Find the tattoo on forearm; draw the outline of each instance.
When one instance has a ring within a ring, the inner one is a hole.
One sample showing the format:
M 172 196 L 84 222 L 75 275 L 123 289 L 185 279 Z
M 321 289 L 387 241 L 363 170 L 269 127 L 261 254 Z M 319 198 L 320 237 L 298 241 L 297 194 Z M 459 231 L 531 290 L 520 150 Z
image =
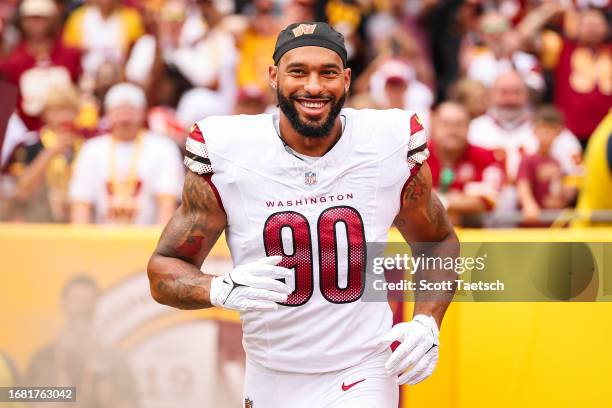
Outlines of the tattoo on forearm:
M 436 194 L 432 194 L 430 200 L 428 204 L 427 215 L 430 222 L 434 225 L 436 232 L 441 233 L 445 231 L 450 231 L 452 227 L 442 203 Z
M 205 279 L 204 275 L 201 277 L 194 278 L 188 277 L 175 279 L 167 281 L 161 279 L 157 284 L 157 291 L 164 293 L 171 293 L 176 303 L 180 304 L 184 308 L 191 309 L 202 308 L 202 299 L 206 299 L 210 297 L 206 290 L 202 280 Z

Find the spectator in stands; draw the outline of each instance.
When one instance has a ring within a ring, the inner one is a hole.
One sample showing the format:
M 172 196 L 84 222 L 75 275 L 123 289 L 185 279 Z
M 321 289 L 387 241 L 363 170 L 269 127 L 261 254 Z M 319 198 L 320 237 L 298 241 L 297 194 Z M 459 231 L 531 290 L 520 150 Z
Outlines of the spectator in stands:
M 288 0 L 283 6 L 281 26 L 285 27 L 290 24 L 298 22 L 309 21 L 313 21 L 317 20 L 315 14 L 315 0 Z
M 428 126 L 429 120 L 429 112 L 432 105 L 434 96 L 431 90 L 424 84 L 416 79 L 413 68 L 404 60 L 389 59 L 379 66 L 370 78 L 369 85 L 370 92 L 377 103 L 383 108 L 392 108 L 407 109 L 416 111 L 422 119 L 425 126 Z
M 178 69 L 184 64 L 185 53 L 189 57 L 190 49 L 196 45 L 205 35 L 206 27 L 201 15 L 185 0 L 169 0 L 164 2 L 152 18 L 151 31 L 138 39 L 131 52 L 125 67 L 126 79 L 141 86 L 145 89 L 149 102 L 153 106 L 162 105 L 175 109 L 182 95 L 195 85 Z
M 268 107 L 267 96 L 259 87 L 255 85 L 245 86 L 239 90 L 236 103 L 234 110 L 234 114 L 247 114 L 252 115 L 264 113 Z
M 22 40 L 11 53 L 0 61 L 0 79 L 4 78 L 19 88 L 18 112 L 23 121 L 30 130 L 38 130 L 42 125 L 40 115 L 50 86 L 66 86 L 77 82 L 81 73 L 80 54 L 78 50 L 65 47 L 60 40 L 59 33 L 57 8 L 52 0 L 24 0 L 21 4 L 19 10 L 19 26 L 23 36 Z
M 366 43 L 364 36 L 365 32 L 365 24 L 371 12 L 370 6 L 367 2 L 363 2 L 350 0 L 333 0 L 323 1 L 317 0 L 312 2 L 315 16 L 314 21 L 325 21 L 337 31 L 343 35 L 345 44 L 347 51 L 347 65 L 351 67 L 353 76 L 359 76 L 366 66 L 370 56 L 364 46 Z M 397 32 L 398 37 L 402 35 Z
M 425 25 L 428 32 L 430 52 L 435 71 L 437 90 L 436 101 L 441 101 L 446 99 L 448 89 L 460 76 L 460 51 L 463 43 L 477 30 L 478 21 L 482 8 L 481 0 L 471 1 L 453 1 L 425 0 L 418 2 L 409 2 L 420 7 L 419 18 Z
M 528 93 L 527 88 L 521 76 L 513 70 L 500 75 L 494 83 L 490 91 L 490 106 L 487 113 L 475 119 L 470 123 L 469 140 L 474 145 L 496 151 L 498 156 L 504 158 L 507 175 L 511 182 L 515 179 L 522 154 L 534 154 L 537 150 L 538 140 L 533 132 L 530 110 L 528 104 Z M 551 148 L 551 154 L 562 166 L 566 173 L 576 173 L 580 171 L 581 147 L 574 135 L 565 128 L 562 133 L 555 139 Z
M 561 113 L 555 108 L 548 106 L 544 106 L 537 110 L 534 116 L 534 132 L 539 141 L 538 149 L 535 153 L 526 155 L 522 158 L 519 166 L 517 178 L 517 188 L 519 203 L 522 210 L 524 221 L 529 224 L 546 225 L 551 223 L 539 221 L 541 210 L 559 210 L 567 207 L 575 200 L 576 190 L 572 187 L 565 186 L 563 178 L 564 174 L 560 163 L 551 156 L 551 148 L 555 139 L 560 135 L 564 128 L 564 123 Z
M 585 174 L 577 205 L 578 219 L 571 225 L 576 227 L 599 226 L 612 226 L 612 107 L 591 137 L 585 155 Z
M 608 112 L 608 108 L 612 105 L 612 41 L 609 36 L 609 23 L 601 10 L 591 8 L 579 12 L 575 38 L 560 35 L 549 30 L 543 32 L 540 36 L 536 35 L 542 26 L 565 9 L 557 2 L 547 2 L 534 10 L 525 18 L 520 27 L 523 38 L 528 42 L 538 39 L 535 46 L 539 50 L 542 61 L 545 67 L 554 71 L 554 98 L 556 106 L 562 111 L 566 119 L 567 126 L 579 139 L 584 146 L 598 124 Z
M 496 79 L 490 91 L 490 106 L 485 114 L 475 119 L 470 123 L 469 136 L 470 142 L 477 146 L 497 151 L 498 156 L 504 158 L 506 163 L 506 172 L 510 178 L 514 179 L 520 158 L 520 154 L 528 143 L 529 112 L 528 107 L 528 91 L 520 75 L 512 71 L 501 75 Z
M 537 58 L 530 54 L 524 52 L 519 49 L 521 44 L 520 35 L 511 28 L 510 21 L 497 11 L 490 11 L 483 16 L 480 23 L 480 32 L 484 45 L 471 50 L 467 57 L 467 78 L 477 80 L 490 87 L 498 76 L 505 72 L 514 70 L 519 73 L 530 90 L 542 92 L 545 86 Z
M 10 162 L 14 157 L 17 148 L 22 145 L 25 144 L 28 139 L 30 133 L 25 125 L 16 112 L 13 112 L 9 117 L 4 137 L 2 141 L 2 146 L 0 158 L 0 175 L 9 172 Z
M 6 0 L 0 3 L 0 58 L 4 57 L 10 50 L 14 44 L 14 42 L 18 36 L 16 29 L 11 23 L 14 12 L 17 7 L 18 0 Z
M 429 146 L 430 156 L 428 160 L 432 175 L 432 184 L 437 191 L 451 218 L 456 225 L 471 226 L 482 225 L 479 217 L 483 212 L 493 210 L 503 183 L 503 166 L 495 158 L 493 152 L 470 144 L 467 139 L 469 117 L 465 108 L 456 102 L 445 102 L 438 106 L 432 117 L 432 131 Z
M 93 74 L 83 75 L 80 88 L 81 92 L 80 99 L 80 110 L 77 122 L 77 126 L 85 137 L 89 138 L 109 132 L 109 127 L 108 118 L 104 117 L 103 107 L 103 103 L 106 94 L 111 87 L 118 83 L 123 81 L 123 65 L 109 60 L 101 64 Z
M 207 28 L 203 38 L 194 45 L 180 47 L 173 56 L 173 62 L 182 75 L 189 80 L 193 87 L 206 88 L 216 92 L 217 104 L 225 114 L 231 113 L 236 98 L 236 73 L 237 53 L 233 35 L 223 27 L 223 15 L 211 0 L 197 0 L 201 14 Z
M 93 73 L 106 61 L 124 63 L 130 48 L 139 37 L 144 34 L 144 26 L 139 12 L 135 9 L 122 5 L 120 0 L 90 0 L 70 15 L 66 23 L 63 36 L 65 43 L 69 46 L 78 48 L 85 51 L 83 66 L 86 72 Z
M 238 47 L 240 55 L 240 62 L 237 67 L 237 81 L 239 87 L 255 85 L 259 86 L 261 90 L 266 92 L 269 90 L 268 75 L 268 68 L 273 62 L 271 57 L 273 53 L 277 35 L 282 28 L 273 12 L 274 2 L 271 0 L 257 0 L 253 1 L 254 11 L 253 15 L 249 17 L 248 27 L 241 33 L 238 42 Z
M 405 0 L 390 0 L 386 9 L 372 15 L 368 19 L 366 25 L 366 31 L 370 49 L 377 55 L 385 54 L 407 59 L 415 69 L 416 77 L 427 85 L 433 85 L 434 81 L 433 74 L 433 69 L 430 58 L 427 43 L 428 38 L 422 23 L 419 19 L 419 14 L 423 6 L 422 4 L 409 5 Z
M 107 94 L 105 100 L 105 109 L 111 125 L 111 133 L 95 138 L 85 143 L 77 159 L 70 186 L 71 212 L 71 221 L 75 223 L 84 223 L 163 224 L 170 218 L 176 208 L 182 185 L 183 175 L 183 168 L 178 148 L 170 139 L 153 134 L 143 129 L 146 106 L 146 99 L 142 89 L 133 84 L 121 83 L 113 87 Z
M 188 131 L 194 123 L 212 115 L 224 115 L 228 114 L 226 103 L 219 104 L 219 97 L 218 93 L 207 88 L 193 88 L 185 93 L 181 99 L 176 110 L 176 116 Z M 234 106 L 235 101 L 232 101 L 232 110 Z
M 111 172 L 111 155 L 128 163 L 135 162 L 144 175 L 129 170 L 130 164 L 116 162 L 116 173 L 132 180 L 132 175 L 156 192 L 158 187 L 145 168 L 147 159 L 136 154 L 147 147 L 136 139 L 120 142 L 115 133 L 123 134 L 115 113 L 103 111 L 107 94 L 118 82 L 129 81 L 143 87 L 150 109 L 144 122 L 132 118 L 139 128 L 147 125 L 150 133 L 172 137 L 180 146 L 191 124 L 208 116 L 236 113 L 254 114 L 275 108 L 268 104 L 275 98 L 266 81 L 270 56 L 278 29 L 291 22 L 328 19 L 345 36 L 353 77 L 349 106 L 361 108 L 399 108 L 417 111 L 427 127 L 434 96 L 442 103 L 445 96 L 465 106 L 471 119 L 468 134 L 469 146 L 492 150 L 495 158 L 503 162 L 506 182 L 494 210 L 517 212 L 516 177 L 522 156 L 537 154 L 539 143 L 532 118 L 530 88 L 541 88 L 539 64 L 553 71 L 545 73 L 550 86 L 543 97 L 551 100 L 554 89 L 556 106 L 563 112 L 567 125 L 550 145 L 550 155 L 559 163 L 563 174 L 581 175 L 581 146 L 571 129 L 581 137 L 583 145 L 612 102 L 612 46 L 609 27 L 601 12 L 590 8 L 603 5 L 606 0 L 582 0 L 573 6 L 560 6 L 558 1 L 536 3 L 516 0 L 424 1 L 285 0 L 258 0 L 236 2 L 239 14 L 227 14 L 226 3 L 215 0 L 0 0 L 0 80 L 7 79 L 19 88 L 18 114 L 11 118 L 1 151 L 0 170 L 9 175 L 0 179 L 0 215 L 16 215 L 3 204 L 14 206 L 17 195 L 26 210 L 46 190 L 47 173 L 62 154 L 52 155 L 47 147 L 37 157 L 50 159 L 39 174 L 45 187 L 39 190 L 18 189 L 18 180 L 33 163 L 28 148 L 41 145 L 39 130 L 48 87 L 79 83 L 80 109 L 76 124 L 86 138 L 105 133 L 104 141 L 84 150 L 91 158 L 82 163 L 101 161 L 99 168 L 81 170 L 75 180 L 75 220 L 92 222 L 157 223 L 168 211 L 157 212 L 159 201 L 167 209 L 173 206 L 155 192 L 145 191 Z M 65 27 L 61 27 L 60 9 L 68 13 Z M 472 51 L 458 56 L 461 42 Z M 97 181 L 86 184 L 87 173 L 93 173 Z M 81 60 L 87 64 L 86 76 L 81 73 Z M 458 80 L 460 64 L 467 76 Z M 139 198 L 127 197 L 133 189 Z M 255 93 L 253 83 L 261 88 Z M 82 49 L 68 48 L 65 43 Z
M 488 89 L 479 81 L 466 78 L 462 78 L 452 86 L 449 92 L 449 99 L 461 104 L 467 110 L 471 120 L 486 113 L 488 105 Z
M 81 135 L 74 125 L 79 111 L 79 95 L 73 86 L 59 87 L 51 88 L 43 109 L 42 117 L 44 124 L 41 129 L 30 136 L 31 144 L 26 144 L 19 147 L 12 166 L 16 182 L 16 187 L 14 197 L 15 206 L 12 210 L 11 219 L 35 222 L 68 222 L 68 186 L 71 173 L 71 165 L 74 157 L 83 140 Z

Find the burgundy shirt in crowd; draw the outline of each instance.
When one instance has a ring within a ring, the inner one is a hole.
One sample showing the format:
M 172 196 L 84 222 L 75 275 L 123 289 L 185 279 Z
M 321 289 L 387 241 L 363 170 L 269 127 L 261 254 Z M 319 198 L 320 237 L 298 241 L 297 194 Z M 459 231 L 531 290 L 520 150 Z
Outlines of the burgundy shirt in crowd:
M 581 140 L 587 140 L 608 111 L 612 103 L 612 77 L 610 77 L 610 71 L 603 68 L 612 66 L 612 42 L 604 43 L 597 49 L 591 49 L 564 38 L 563 44 L 555 72 L 555 104 L 564 113 L 567 127 Z
M 532 155 L 528 155 L 523 157 L 518 169 L 517 180 L 527 180 L 530 184 L 533 196 L 536 201 L 541 208 L 548 209 L 563 208 L 562 199 L 562 184 L 563 174 L 560 164 L 550 156 L 537 153 Z
M 481 196 L 487 206 L 492 206 L 494 203 L 490 201 L 491 191 L 494 190 L 497 192 L 501 189 L 504 177 L 503 165 L 497 160 L 492 151 L 469 144 L 468 144 L 464 153 L 451 169 L 452 173 L 452 181 L 446 180 L 443 174 L 443 167 L 437 154 L 434 142 L 430 140 L 429 147 L 430 155 L 427 161 L 431 170 L 433 187 L 443 192 L 456 191 Z
M 9 55 L 0 61 L 0 78 L 3 77 L 10 82 L 14 84 L 19 88 L 19 92 L 17 106 L 17 111 L 27 127 L 31 130 L 38 130 L 42 126 L 42 122 L 38 116 L 31 116 L 26 113 L 23 108 L 23 98 L 20 80 L 25 73 L 33 68 L 48 67 L 64 67 L 67 71 L 72 81 L 76 83 L 82 71 L 81 66 L 81 55 L 80 50 L 64 47 L 59 39 L 55 44 L 49 58 L 42 60 L 36 60 L 34 56 L 30 54 L 24 42 L 20 43 Z

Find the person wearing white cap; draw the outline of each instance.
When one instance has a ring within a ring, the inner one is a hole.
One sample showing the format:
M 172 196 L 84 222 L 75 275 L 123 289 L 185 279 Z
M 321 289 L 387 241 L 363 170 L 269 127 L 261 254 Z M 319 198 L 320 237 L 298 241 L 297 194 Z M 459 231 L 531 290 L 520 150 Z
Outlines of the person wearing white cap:
M 178 147 L 168 138 L 154 134 L 144 129 L 144 125 L 147 103 L 144 91 L 138 86 L 128 83 L 121 83 L 112 87 L 106 95 L 104 105 L 111 127 L 110 133 L 96 138 L 85 143 L 75 165 L 70 187 L 71 211 L 71 222 L 76 223 L 150 224 L 164 223 L 168 220 L 176 208 L 184 175 Z
M 21 5 L 19 11 L 21 18 L 32 17 L 46 17 L 50 18 L 55 17 L 57 13 L 57 9 L 55 3 L 51 0 L 24 0 Z
M 59 35 L 58 12 L 55 2 L 51 0 L 24 0 L 18 9 L 19 27 L 22 33 L 22 40 L 9 55 L 4 58 L 0 58 L 0 79 L 5 79 L 18 87 L 19 91 L 18 111 L 19 115 L 29 130 L 37 130 L 43 125 L 40 117 L 48 89 L 53 86 L 65 87 L 77 82 L 81 72 L 81 56 L 78 50 L 67 48 L 61 43 Z
M 429 115 L 430 109 L 433 103 L 433 92 L 424 84 L 417 80 L 413 67 L 408 63 L 399 59 L 389 59 L 381 64 L 372 75 L 369 82 L 370 91 L 374 100 L 384 108 L 394 108 L 415 110 L 419 115 L 425 127 L 429 127 Z

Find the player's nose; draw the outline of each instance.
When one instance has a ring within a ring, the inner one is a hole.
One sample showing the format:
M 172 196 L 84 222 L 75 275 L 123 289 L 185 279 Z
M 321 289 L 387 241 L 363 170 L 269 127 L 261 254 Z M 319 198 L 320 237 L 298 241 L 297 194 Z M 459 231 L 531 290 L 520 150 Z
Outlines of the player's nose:
M 323 90 L 322 84 L 319 77 L 317 73 L 313 72 L 309 76 L 307 80 L 304 85 L 304 89 L 308 94 L 313 95 L 319 95 Z

